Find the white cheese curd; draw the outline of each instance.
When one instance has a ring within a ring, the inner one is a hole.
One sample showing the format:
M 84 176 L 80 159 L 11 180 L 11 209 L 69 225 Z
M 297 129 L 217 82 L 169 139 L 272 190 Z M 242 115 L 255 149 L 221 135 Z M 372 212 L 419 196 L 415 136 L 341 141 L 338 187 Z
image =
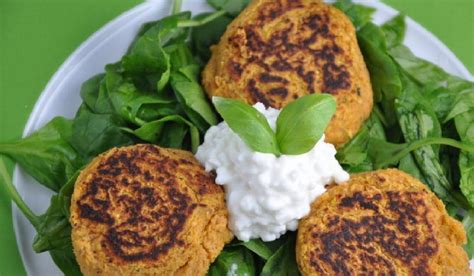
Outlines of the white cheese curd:
M 216 170 L 216 183 L 224 186 L 226 193 L 226 199 L 229 212 L 229 227 L 238 239 L 244 241 L 255 238 L 260 238 L 264 241 L 271 241 L 277 239 L 288 230 L 292 231 L 296 230 L 300 219 L 309 213 L 311 203 L 326 190 L 325 185 L 335 182 L 340 183 L 349 180 L 349 174 L 343 170 L 335 157 L 336 151 L 333 145 L 324 142 L 324 135 L 309 152 L 299 155 L 282 155 L 278 157 L 272 154 L 261 153 L 252 151 L 237 134 L 232 131 L 224 121 L 206 131 L 204 143 L 197 150 L 196 157 L 207 171 Z M 280 111 L 272 108 L 266 109 L 260 102 L 253 106 L 266 117 L 271 127 L 275 130 L 276 120 Z

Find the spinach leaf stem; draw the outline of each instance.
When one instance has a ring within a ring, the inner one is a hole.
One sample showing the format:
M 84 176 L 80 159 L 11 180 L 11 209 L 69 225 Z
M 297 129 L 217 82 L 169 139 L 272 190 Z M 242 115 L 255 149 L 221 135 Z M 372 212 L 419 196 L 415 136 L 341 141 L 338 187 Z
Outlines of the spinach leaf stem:
M 219 10 L 204 17 L 200 19 L 196 19 L 182 20 L 178 23 L 178 27 L 184 28 L 187 27 L 195 27 L 199 26 L 204 25 L 224 15 L 227 12 L 224 10 Z
M 406 147 L 397 153 L 393 155 L 393 157 L 379 164 L 379 167 L 384 167 L 397 161 L 401 159 L 408 154 L 413 151 L 421 147 L 436 144 L 441 145 L 445 145 L 460 149 L 469 152 L 474 152 L 474 145 L 464 143 L 457 141 L 453 139 L 440 137 L 430 137 L 427 138 L 404 144 Z
M 181 11 L 182 1 L 183 0 L 173 0 L 172 13 L 173 15 L 179 13 Z
M 3 183 L 6 190 L 10 197 L 16 204 L 34 227 L 38 228 L 40 221 L 39 217 L 32 212 L 32 210 L 28 207 L 19 194 L 13 184 L 9 174 L 7 171 L 5 164 L 2 158 L 0 158 L 0 179 Z

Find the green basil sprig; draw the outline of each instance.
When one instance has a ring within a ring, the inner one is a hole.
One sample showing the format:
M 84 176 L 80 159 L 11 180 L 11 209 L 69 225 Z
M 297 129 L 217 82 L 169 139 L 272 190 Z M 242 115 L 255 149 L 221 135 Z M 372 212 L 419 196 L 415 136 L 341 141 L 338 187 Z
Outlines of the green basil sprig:
M 262 114 L 252 107 L 240 101 L 218 97 L 213 97 L 213 102 L 218 112 L 223 118 L 232 130 L 253 150 L 258 152 L 269 153 L 279 156 L 282 154 L 289 155 L 296 155 L 305 153 L 312 149 L 316 143 L 323 135 L 324 131 L 336 110 L 336 103 L 333 97 L 327 94 L 312 94 L 300 98 L 284 107 L 279 116 L 276 123 L 276 133 L 272 130 L 263 114 Z
M 322 136 L 325 130 L 336 110 L 336 101 L 330 94 L 312 94 L 300 98 L 292 102 L 283 108 L 277 120 L 276 136 L 280 149 L 283 154 L 293 155 L 302 154 L 312 149 L 316 143 Z
M 213 97 L 213 102 L 218 112 L 223 118 L 234 132 L 239 135 L 242 140 L 254 151 L 266 153 L 271 153 L 279 156 L 280 152 L 276 137 L 267 120 L 264 115 L 252 107 L 238 100 L 229 99 L 218 97 Z

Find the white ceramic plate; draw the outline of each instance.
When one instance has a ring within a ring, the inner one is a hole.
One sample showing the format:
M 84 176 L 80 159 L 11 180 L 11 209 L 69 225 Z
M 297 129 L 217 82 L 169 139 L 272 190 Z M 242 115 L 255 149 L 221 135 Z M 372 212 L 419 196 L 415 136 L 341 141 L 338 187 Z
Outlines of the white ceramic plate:
M 143 23 L 161 18 L 169 14 L 171 1 L 158 0 L 142 3 L 109 23 L 93 35 L 78 48 L 64 63 L 49 82 L 36 104 L 30 116 L 24 131 L 24 137 L 42 126 L 55 116 L 73 117 L 81 102 L 79 94 L 81 84 L 92 76 L 103 71 L 105 65 L 120 59 L 133 39 L 137 31 Z M 449 49 L 430 33 L 411 19 L 407 19 L 407 30 L 405 44 L 411 48 L 416 55 L 435 63 L 451 73 L 467 79 L 473 79 L 468 71 Z M 48 253 L 35 254 L 31 246 L 35 231 L 31 225 L 15 207 L 13 213 L 14 224 L 19 250 L 28 275 L 61 275 Z M 14 180 L 19 192 L 35 213 L 42 213 L 47 209 L 52 193 L 38 184 L 18 167 L 14 171 Z M 375 0 L 367 0 L 365 1 L 357 1 L 377 9 L 374 18 L 375 23 L 382 23 L 396 15 L 397 11 Z M 210 9 L 204 0 L 185 0 L 182 10 L 191 10 L 195 14 L 206 11 Z

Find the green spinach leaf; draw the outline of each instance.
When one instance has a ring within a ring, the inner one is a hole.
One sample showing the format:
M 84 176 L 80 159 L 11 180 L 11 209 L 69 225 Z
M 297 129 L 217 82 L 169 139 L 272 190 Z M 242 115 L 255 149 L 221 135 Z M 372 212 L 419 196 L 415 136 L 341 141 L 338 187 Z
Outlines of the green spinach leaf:
M 362 27 L 366 24 L 370 22 L 372 18 L 372 14 L 376 11 L 374 8 L 352 3 L 352 0 L 339 0 L 333 5 L 337 8 L 345 13 L 349 17 L 356 28 L 358 29 Z
M 197 67 L 197 62 L 194 58 L 193 54 L 190 49 L 187 43 L 182 42 L 178 44 L 173 44 L 165 48 L 165 51 L 170 55 L 171 67 L 173 71 L 179 71 L 183 68 L 192 65 Z M 193 79 L 197 79 L 200 69 L 198 66 L 197 68 L 192 70 L 193 76 L 187 75 L 188 78 Z
M 434 112 L 419 93 L 418 87 L 405 76 L 403 77 L 404 85 L 403 95 L 397 103 L 397 112 L 400 124 L 404 137 L 407 142 L 411 142 L 430 137 L 441 137 L 441 130 L 439 122 Z M 453 185 L 449 181 L 439 159 L 439 146 L 425 146 L 414 151 L 413 156 L 429 187 L 442 199 L 453 202 L 454 200 L 450 193 L 453 189 Z
M 414 56 L 412 52 L 404 45 L 399 45 L 395 47 L 390 49 L 389 48 L 389 53 L 410 77 L 414 79 L 420 84 L 431 84 L 435 83 L 439 86 L 444 86 L 449 76 L 445 71 L 433 64 L 429 62 Z
M 397 15 L 399 16 L 396 16 L 387 22 L 382 25 L 382 31 L 384 32 L 387 43 L 388 48 L 392 48 L 394 47 L 402 44 L 404 38 L 406 26 L 405 23 L 405 16 L 401 14 Z
M 59 191 L 61 187 L 75 172 L 79 167 L 83 165 L 83 160 L 69 142 L 73 136 L 73 121 L 60 117 L 56 117 L 43 127 L 29 136 L 21 140 L 10 143 L 0 144 L 0 153 L 9 157 L 21 165 L 23 169 L 40 183 L 45 186 L 55 191 Z
M 452 119 L 462 113 L 474 109 L 474 83 L 470 82 L 448 74 L 444 70 L 429 62 L 415 56 L 406 46 L 400 45 L 390 50 L 390 53 L 408 75 L 419 84 L 424 86 L 424 90 L 426 93 L 426 97 L 431 103 L 440 121 L 444 123 Z
M 190 129 L 191 148 L 194 153 L 199 145 L 200 138 L 198 130 L 192 123 L 185 119 L 181 116 L 177 115 L 171 115 L 162 118 L 158 120 L 152 121 L 145 124 L 139 128 L 135 130 L 126 129 L 126 131 L 133 134 L 142 140 L 148 142 L 157 144 L 162 146 L 166 142 L 168 146 L 176 148 L 178 147 L 173 145 L 178 145 L 179 148 L 183 144 L 184 136 L 186 133 L 186 129 Z M 169 137 L 163 137 L 164 134 L 170 132 L 170 131 L 174 134 Z M 181 128 L 181 125 L 186 127 L 185 129 Z M 176 132 L 172 129 L 177 127 Z M 175 123 L 171 125 L 168 124 Z M 171 129 L 168 128 L 171 126 Z
M 402 85 L 397 66 L 388 53 L 385 39 L 385 35 L 379 27 L 371 23 L 367 23 L 357 34 L 358 40 L 368 69 L 370 73 L 374 96 L 375 103 L 381 103 L 382 109 L 385 115 L 386 120 L 389 126 L 396 124 L 396 117 L 394 105 L 394 100 L 401 95 Z
M 210 276 L 233 275 L 251 276 L 256 274 L 254 263 L 254 259 L 252 253 L 247 249 L 243 247 L 239 246 L 240 247 L 226 247 L 220 254 L 214 262 L 210 267 L 207 275 Z
M 117 115 L 113 114 L 93 114 L 87 107 L 83 105 L 78 112 L 73 123 L 73 134 L 71 140 L 71 144 L 75 149 L 76 151 L 81 153 L 86 161 L 109 149 L 114 147 L 132 144 L 134 140 L 122 130 L 121 127 L 125 126 L 125 122 Z
M 228 16 L 222 16 L 209 23 L 193 28 L 191 32 L 191 38 L 192 46 L 194 51 L 199 57 L 202 62 L 205 63 L 210 59 L 211 55 L 211 46 L 217 44 L 228 26 L 232 20 L 232 17 Z M 204 17 L 209 15 L 211 13 L 207 13 L 196 16 L 196 19 L 204 18 Z
M 459 115 L 468 112 L 472 112 L 474 109 L 474 83 L 467 81 L 459 79 L 450 79 L 448 86 L 449 95 L 452 99 L 452 104 L 448 113 L 442 122 L 445 122 L 455 118 Z M 443 100 L 450 104 L 450 100 L 445 97 Z
M 340 149 L 337 151 L 336 158 L 344 167 L 348 171 L 352 173 L 370 171 L 374 169 L 374 165 L 368 156 L 369 141 L 372 139 L 376 139 L 385 141 L 386 139 L 384 128 L 378 116 L 374 111 L 355 136 Z
M 69 221 L 71 197 L 74 190 L 74 185 L 79 175 L 80 171 L 77 171 L 60 190 L 58 194 L 52 196 L 50 206 L 44 214 L 38 217 L 39 222 L 36 227 L 37 234 L 33 242 L 33 249 L 38 253 L 53 250 L 67 250 L 71 245 L 71 226 Z
M 157 47 L 160 43 L 160 37 L 156 37 L 155 39 L 139 39 L 136 45 L 132 50 L 131 53 L 123 57 L 121 64 L 126 73 L 131 75 L 135 78 L 145 79 L 140 82 L 145 89 L 154 89 L 155 85 L 158 92 L 162 91 L 166 83 L 168 82 L 170 74 L 170 59 L 168 54 L 161 47 Z
M 206 98 L 204 92 L 202 88 L 199 84 L 196 79 L 196 75 L 193 71 L 195 67 L 191 65 L 190 66 L 181 68 L 179 72 L 173 72 L 171 75 L 171 85 L 176 94 L 178 94 L 178 99 L 182 101 L 182 104 L 189 108 L 203 118 L 208 125 L 213 125 L 217 124 L 217 118 Z M 194 116 L 190 116 L 190 119 L 193 120 Z M 196 124 L 196 120 L 192 122 Z M 190 78 L 191 75 L 194 78 Z M 206 128 L 201 130 L 208 129 Z
M 229 13 L 230 15 L 235 16 L 236 16 L 249 4 L 250 0 L 207 0 L 208 3 L 217 10 L 222 9 Z
M 165 123 L 159 141 L 156 143 L 159 145 L 166 148 L 172 148 L 189 150 L 195 153 L 200 143 L 200 137 L 198 129 L 195 127 L 188 127 L 187 125 L 177 122 L 170 121 L 170 122 Z M 187 139 L 188 132 L 190 137 L 191 138 Z
M 106 76 L 106 81 L 109 93 L 109 99 L 113 106 L 115 113 L 119 115 L 125 120 L 136 125 L 140 125 L 143 124 L 142 119 L 138 116 L 142 108 L 149 108 L 153 109 L 157 107 L 163 107 L 173 106 L 174 100 L 170 97 L 163 95 L 159 95 L 155 93 L 147 93 L 139 91 L 133 83 L 123 78 L 120 74 L 109 71 Z
M 433 106 L 439 119 L 444 123 L 445 123 L 459 115 L 465 112 L 468 112 L 474 109 L 474 83 L 456 78 L 452 77 L 446 80 L 448 86 L 436 88 L 427 94 L 427 98 Z
M 470 259 L 473 258 L 474 254 L 474 210 L 471 209 L 465 216 L 462 221 L 465 231 L 466 229 L 466 234 L 468 241 L 466 245 L 464 245 L 464 248 L 466 252 L 467 252 Z
M 36 253 L 39 253 L 55 249 L 56 250 L 61 250 L 67 248 L 71 243 L 71 226 L 69 222 L 69 218 L 63 214 L 63 207 L 56 194 L 51 198 L 51 202 L 49 207 L 45 214 L 39 216 L 40 223 L 36 228 L 37 234 L 33 242 L 33 248 Z
M 163 48 L 176 43 L 184 42 L 188 35 L 188 30 L 184 28 L 179 28 L 178 25 L 181 20 L 186 20 L 190 18 L 190 12 L 184 12 L 178 14 L 172 15 L 164 18 L 158 21 L 153 25 L 148 27 L 146 31 L 136 40 L 130 48 L 128 54 L 122 58 L 121 66 L 125 72 L 133 77 L 138 87 L 146 91 L 155 91 L 162 92 L 168 82 L 170 76 L 171 68 L 170 56 Z
M 68 276 L 81 276 L 82 274 L 73 252 L 72 245 L 71 246 L 65 249 L 61 250 L 50 250 L 49 252 L 54 262 L 63 273 Z
M 242 246 L 246 248 L 257 255 L 261 258 L 266 261 L 274 254 L 274 250 L 273 250 L 269 247 L 267 242 L 264 242 L 260 239 L 255 239 L 245 242 L 240 241 L 231 244 L 227 247 Z
M 424 87 L 424 97 L 433 108 L 437 118 L 444 124 L 442 129 L 446 129 L 446 124 L 451 120 L 455 121 L 458 133 L 461 140 L 466 143 L 474 143 L 472 136 L 468 134 L 469 125 L 472 124 L 474 111 L 474 84 L 450 75 L 436 65 L 417 57 L 406 47 L 401 44 L 389 50 L 391 55 L 403 69 L 409 77 Z M 474 190 L 471 185 L 474 174 L 473 170 L 474 162 L 472 162 L 473 157 L 472 153 L 463 151 L 459 156 L 459 171 L 461 175 L 460 184 L 461 190 L 471 205 L 474 206 Z M 458 169 L 451 167 L 450 162 L 442 164 L 437 161 L 437 157 L 431 167 L 438 172 L 438 180 L 445 185 L 449 184 L 447 174 Z M 432 182 L 428 176 L 424 175 L 427 183 Z M 432 160 L 432 156 L 424 156 L 428 160 Z M 445 177 L 439 174 L 443 170 Z M 416 152 L 414 156 L 416 160 Z
M 100 114 L 105 114 L 113 112 L 113 107 L 110 101 L 106 83 L 104 79 L 106 74 L 100 74 L 93 77 L 84 83 L 81 88 L 80 94 L 84 104 L 91 110 L 95 113 Z
M 283 276 L 288 275 L 300 275 L 300 273 L 296 261 L 295 251 L 296 241 L 296 233 L 291 233 L 286 241 L 269 259 L 264 266 L 260 275 L 263 276 L 268 276 L 279 275 Z
M 398 165 L 398 169 L 407 173 L 411 175 L 419 180 L 423 183 L 427 183 L 427 181 L 422 174 L 421 170 L 420 169 L 415 161 L 412 152 L 401 159 Z
M 461 176 L 460 183 L 460 187 L 462 192 L 466 197 L 470 205 L 474 207 L 474 152 L 469 152 L 465 150 L 460 153 L 459 162 L 459 167 Z M 462 141 L 474 145 L 474 109 L 469 112 L 462 113 L 455 118 L 455 122 L 456 128 Z
M 38 216 L 33 213 L 22 199 L 16 190 L 7 171 L 3 161 L 0 158 L 0 180 L 10 197 L 16 204 L 33 226 L 37 232 L 34 242 L 33 247 L 36 252 L 50 251 L 52 257 L 54 261 L 63 272 L 68 275 L 80 275 L 80 271 L 72 251 L 71 234 L 71 228 L 68 216 L 64 214 L 64 205 L 70 202 L 64 202 L 61 198 L 71 197 L 72 191 L 68 185 L 64 185 L 58 195 L 53 196 L 51 200 L 51 205 L 44 215 Z M 74 183 L 78 175 L 76 172 L 68 183 Z

